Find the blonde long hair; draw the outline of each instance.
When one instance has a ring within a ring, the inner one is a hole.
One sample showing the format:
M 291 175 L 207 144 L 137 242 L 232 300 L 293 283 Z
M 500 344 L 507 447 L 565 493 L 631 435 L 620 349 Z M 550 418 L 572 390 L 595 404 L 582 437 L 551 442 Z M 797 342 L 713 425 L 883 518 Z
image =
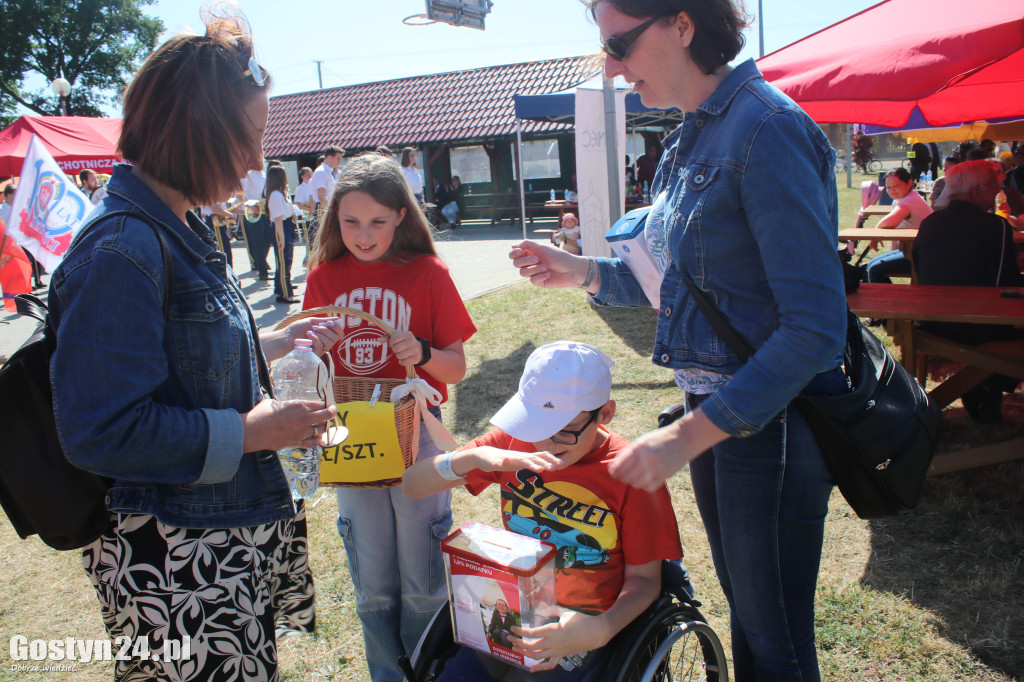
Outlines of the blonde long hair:
M 344 195 L 352 191 L 361 191 L 371 196 L 377 203 L 396 211 L 405 210 L 405 216 L 395 229 L 394 238 L 386 256 L 403 264 L 422 254 L 437 255 L 434 245 L 430 225 L 403 176 L 399 166 L 393 159 L 374 152 L 369 152 L 356 157 L 346 165 L 337 183 L 316 238 L 316 243 L 308 264 L 310 272 L 320 264 L 339 258 L 348 251 L 341 237 L 339 214 L 340 201 Z

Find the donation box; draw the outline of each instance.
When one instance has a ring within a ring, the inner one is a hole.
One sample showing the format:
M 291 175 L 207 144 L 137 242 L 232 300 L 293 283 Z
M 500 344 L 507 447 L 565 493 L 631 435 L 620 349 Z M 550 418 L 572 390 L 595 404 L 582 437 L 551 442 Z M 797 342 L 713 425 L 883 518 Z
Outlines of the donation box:
M 484 524 L 474 522 L 463 525 L 442 542 L 447 576 L 454 636 L 458 643 L 486 653 L 509 664 L 525 668 L 540 662 L 515 652 L 508 641 L 511 626 L 536 627 L 558 620 L 553 559 L 556 551 L 555 545 Z

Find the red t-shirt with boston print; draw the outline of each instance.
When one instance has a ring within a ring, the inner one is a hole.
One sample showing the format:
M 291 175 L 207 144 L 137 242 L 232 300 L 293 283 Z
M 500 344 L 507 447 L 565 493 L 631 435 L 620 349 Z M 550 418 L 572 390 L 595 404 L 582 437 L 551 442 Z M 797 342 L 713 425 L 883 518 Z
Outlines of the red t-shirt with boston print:
M 369 313 L 401 331 L 410 331 L 416 336 L 424 338 L 437 350 L 458 342 L 467 340 L 477 331 L 445 266 L 435 255 L 421 255 L 408 262 L 392 259 L 370 264 L 360 262 L 347 252 L 339 258 L 320 264 L 308 274 L 302 309 L 326 306 L 343 306 Z M 379 327 L 358 317 L 346 316 L 342 340 L 332 349 L 336 376 L 406 378 L 406 370 L 397 361 L 387 344 L 387 336 Z M 447 387 L 421 368 L 416 368 L 418 374 L 447 399 Z

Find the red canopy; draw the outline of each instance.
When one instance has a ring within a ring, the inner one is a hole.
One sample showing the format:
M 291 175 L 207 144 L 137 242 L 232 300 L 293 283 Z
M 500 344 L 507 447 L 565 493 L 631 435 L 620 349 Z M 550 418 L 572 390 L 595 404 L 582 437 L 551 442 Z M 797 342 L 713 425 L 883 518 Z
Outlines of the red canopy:
M 927 0 L 887 0 L 757 60 L 764 77 L 795 100 L 818 123 L 856 122 L 898 127 L 905 125 L 916 106 L 930 125 L 949 126 L 971 121 L 1024 116 L 1024 0 Z
M 9 127 L 0 132 L 0 177 L 20 175 L 22 166 L 32 134 L 38 135 L 44 145 L 64 171 L 69 174 L 75 174 L 82 169 L 91 168 L 99 173 L 111 173 L 114 163 L 122 159 L 116 152 L 121 122 L 121 118 L 51 117 L 22 116 Z

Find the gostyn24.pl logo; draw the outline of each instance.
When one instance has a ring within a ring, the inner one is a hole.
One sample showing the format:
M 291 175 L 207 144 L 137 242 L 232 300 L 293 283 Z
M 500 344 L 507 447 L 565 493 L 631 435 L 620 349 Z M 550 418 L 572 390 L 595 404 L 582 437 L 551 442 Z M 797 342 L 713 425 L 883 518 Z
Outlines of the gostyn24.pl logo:
M 60 639 L 37 639 L 29 640 L 25 635 L 15 635 L 10 638 L 9 651 L 11 660 L 18 663 L 28 661 L 75 662 L 88 663 L 92 661 L 131 660 L 148 660 L 168 662 L 189 659 L 191 651 L 191 637 L 185 636 L 180 640 L 166 640 L 157 648 L 152 647 L 146 637 L 132 639 L 126 636 L 119 636 L 113 639 L 83 639 L 71 637 Z

